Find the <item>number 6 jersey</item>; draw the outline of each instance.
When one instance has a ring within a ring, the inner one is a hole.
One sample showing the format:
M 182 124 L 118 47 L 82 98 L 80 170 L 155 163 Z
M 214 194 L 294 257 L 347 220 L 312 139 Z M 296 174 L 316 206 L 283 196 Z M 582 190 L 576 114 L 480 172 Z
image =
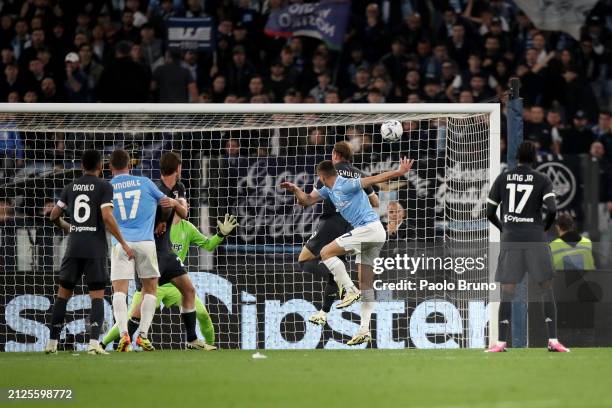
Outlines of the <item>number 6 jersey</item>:
M 69 214 L 70 220 L 70 230 L 65 257 L 80 258 L 104 258 L 107 254 L 107 244 L 105 226 L 102 217 L 101 208 L 108 206 L 113 206 L 113 189 L 110 182 L 92 175 L 84 175 L 64 187 L 57 205 Z
M 545 175 L 526 165 L 519 165 L 513 170 L 508 170 L 499 175 L 493 184 L 487 200 L 489 204 L 496 206 L 501 205 L 501 215 L 502 229 L 501 242 L 541 242 L 546 241 L 545 228 L 542 214 L 544 204 L 550 209 L 556 209 L 555 198 L 551 180 Z

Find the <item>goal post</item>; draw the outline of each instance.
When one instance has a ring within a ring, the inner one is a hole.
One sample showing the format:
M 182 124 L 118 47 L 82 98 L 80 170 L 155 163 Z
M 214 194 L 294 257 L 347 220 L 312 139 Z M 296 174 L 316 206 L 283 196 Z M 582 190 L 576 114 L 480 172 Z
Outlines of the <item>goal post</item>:
M 410 252 L 416 258 L 419 250 L 442 244 L 467 253 L 489 253 L 489 242 L 499 242 L 499 232 L 486 221 L 486 195 L 490 184 L 500 172 L 500 104 L 0 104 L 0 132 L 9 143 L 0 163 L 0 250 L 3 256 L 0 265 L 0 312 L 6 318 L 0 325 L 0 348 L 5 351 L 38 351 L 46 342 L 59 265 L 65 246 L 65 236 L 45 219 L 63 186 L 79 176 L 80 154 L 91 147 L 108 154 L 119 147 L 131 152 L 133 173 L 159 179 L 159 158 L 164 151 L 175 150 L 183 156 L 182 182 L 186 185 L 190 211 L 189 220 L 207 235 L 213 235 L 216 219 L 228 212 L 237 215 L 241 227 L 212 254 L 193 246 L 185 262 L 198 293 L 209 310 L 220 348 L 343 348 L 358 325 L 358 304 L 343 313 L 332 308 L 324 328 L 305 322 L 309 315 L 321 307 L 324 278 L 302 272 L 296 260 L 301 248 L 314 231 L 321 211 L 320 204 L 303 210 L 278 184 L 287 179 L 310 192 L 316 180 L 315 165 L 330 156 L 334 142 L 347 139 L 355 151 L 354 165 L 370 175 L 394 168 L 402 155 L 415 159 L 415 166 L 407 176 L 378 186 L 381 205 L 377 210 L 386 223 L 390 202 L 403 209 L 397 228 L 389 236 L 388 253 Z M 431 348 L 484 347 L 489 337 L 495 336 L 496 322 L 487 299 L 478 294 L 444 288 L 410 291 L 378 301 L 373 318 L 375 348 Z M 67 320 L 59 341 L 63 349 L 85 348 L 89 302 L 84 287 L 78 286 L 68 306 Z M 182 348 L 182 329 L 177 307 L 162 307 L 152 325 L 151 338 L 160 348 Z M 401 140 L 392 144 L 381 139 L 379 125 L 388 120 L 399 120 L 405 129 Z M 463 275 L 474 282 L 490 282 L 491 256 L 487 270 Z M 445 272 L 433 267 L 423 273 L 431 282 L 444 281 Z M 114 322 L 107 297 L 105 329 Z M 355 265 L 351 262 L 351 274 L 356 281 Z M 110 179 L 107 165 L 103 177 Z

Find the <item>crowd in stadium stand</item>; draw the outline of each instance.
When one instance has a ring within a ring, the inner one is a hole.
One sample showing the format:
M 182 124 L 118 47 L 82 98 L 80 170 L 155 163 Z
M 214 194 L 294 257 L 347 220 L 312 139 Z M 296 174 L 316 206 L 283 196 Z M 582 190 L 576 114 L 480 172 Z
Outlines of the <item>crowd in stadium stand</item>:
M 446 0 L 352 1 L 350 20 L 341 51 L 331 50 L 322 41 L 307 37 L 281 38 L 263 34 L 269 12 L 289 3 L 285 0 L 85 0 L 76 2 L 57 0 L 7 0 L 0 4 L 0 102 L 139 102 L 252 103 L 283 102 L 287 103 L 482 102 L 499 100 L 507 89 L 508 78 L 515 75 L 521 79 L 525 107 L 525 138 L 536 142 L 543 153 L 587 153 L 600 150 L 607 159 L 612 158 L 612 137 L 609 111 L 612 103 L 611 28 L 610 1 L 600 1 L 590 14 L 577 41 L 562 32 L 540 32 L 510 0 Z M 216 24 L 216 51 L 212 53 L 168 48 L 165 21 L 172 16 L 191 17 L 212 16 Z M 0 140 L 2 152 L 7 152 L 14 140 Z

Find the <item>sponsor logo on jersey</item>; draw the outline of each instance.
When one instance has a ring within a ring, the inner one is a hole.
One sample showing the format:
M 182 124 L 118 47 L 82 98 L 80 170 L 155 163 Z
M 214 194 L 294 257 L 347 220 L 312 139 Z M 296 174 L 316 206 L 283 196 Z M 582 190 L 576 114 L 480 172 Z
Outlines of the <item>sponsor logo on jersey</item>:
M 505 223 L 509 222 L 522 223 L 533 223 L 535 222 L 534 218 L 530 217 L 519 217 L 511 215 L 506 214 L 505 216 L 504 214 L 504 221 Z
M 95 226 L 79 226 L 71 225 L 70 228 L 70 232 L 95 232 L 97 231 L 97 227 Z

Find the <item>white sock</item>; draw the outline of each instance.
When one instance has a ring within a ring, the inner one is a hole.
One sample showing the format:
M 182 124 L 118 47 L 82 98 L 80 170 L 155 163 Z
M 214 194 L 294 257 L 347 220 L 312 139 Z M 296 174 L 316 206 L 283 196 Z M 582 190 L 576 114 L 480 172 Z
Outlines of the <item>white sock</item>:
M 95 348 L 97 348 L 99 345 L 99 341 L 97 340 L 91 339 L 89 342 L 90 347 Z
M 145 294 L 141 303 L 140 312 L 141 310 L 141 317 L 139 327 L 140 336 L 144 338 L 148 338 L 148 331 L 154 316 L 156 305 L 156 296 L 149 294 Z
M 357 290 L 350 277 L 346 270 L 344 263 L 337 257 L 332 257 L 323 261 L 323 262 L 334 276 L 335 281 L 345 290 L 348 292 L 354 292 Z
M 58 340 L 52 339 L 51 338 L 48 342 L 49 346 L 54 347 L 56 347 L 58 343 Z
M 375 303 L 370 301 L 361 301 L 360 320 L 360 327 L 359 332 L 368 332 L 370 329 L 370 325 L 371 317 L 374 307 Z
M 558 339 L 556 338 L 551 338 L 550 337 L 549 342 L 554 343 L 558 343 Z
M 121 335 L 128 332 L 128 319 L 127 302 L 126 304 L 127 296 L 124 292 L 114 292 L 112 299 L 113 313 Z

